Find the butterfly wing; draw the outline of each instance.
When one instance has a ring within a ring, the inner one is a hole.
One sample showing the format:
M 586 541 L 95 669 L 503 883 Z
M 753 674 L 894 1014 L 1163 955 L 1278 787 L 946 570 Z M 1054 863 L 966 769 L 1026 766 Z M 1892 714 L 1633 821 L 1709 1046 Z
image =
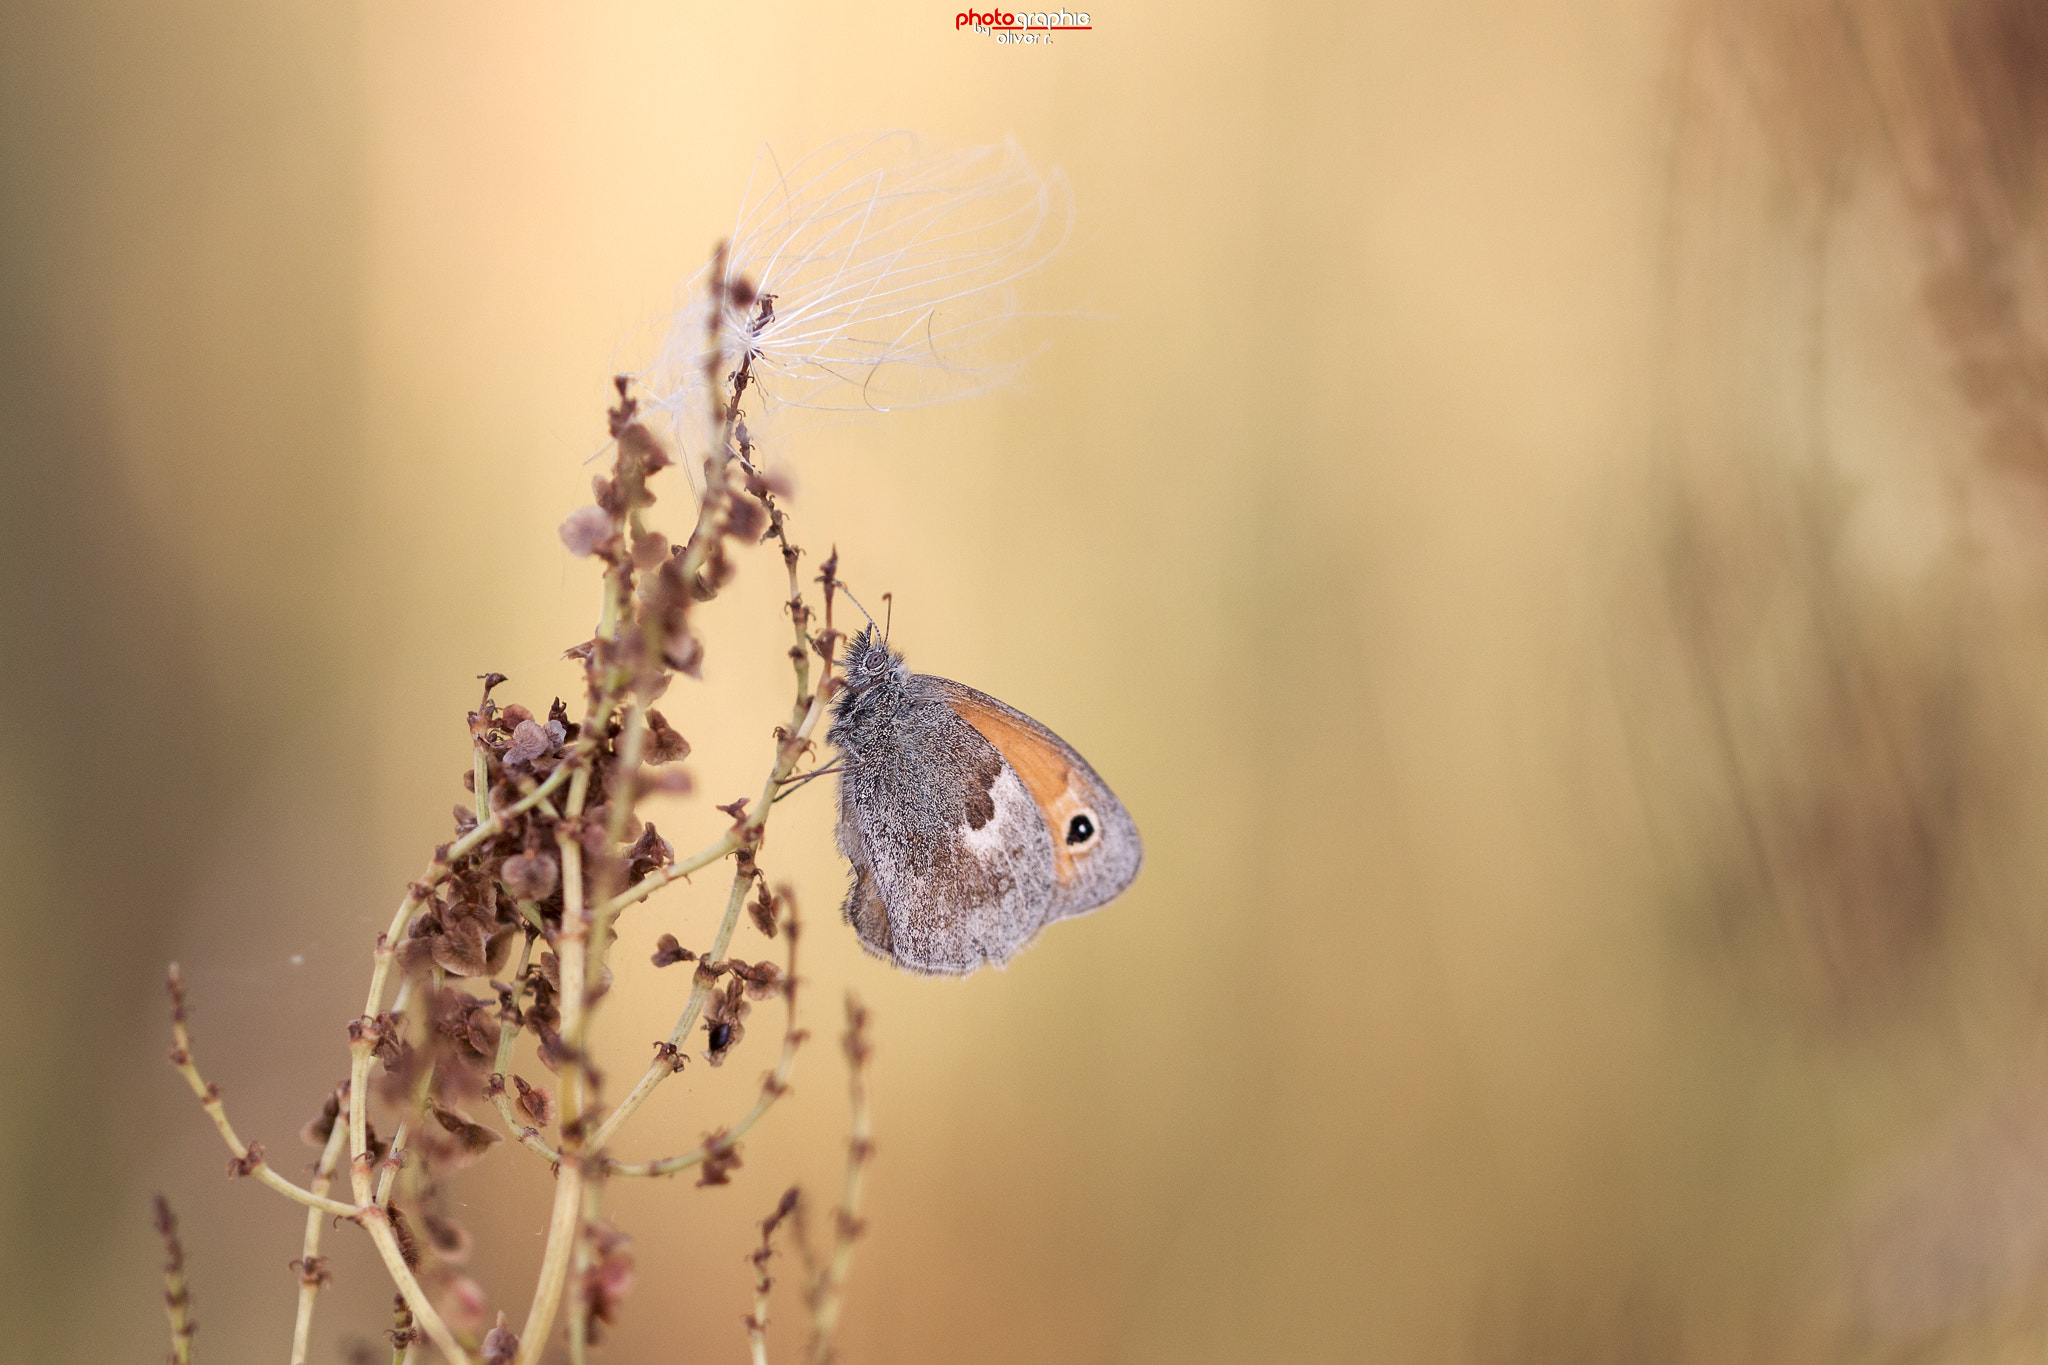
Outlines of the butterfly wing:
M 1052 887 L 1036 924 L 1085 913 L 1108 903 L 1132 883 L 1140 868 L 1144 849 L 1136 827 L 1116 796 L 1077 751 L 1038 721 L 994 698 L 955 681 L 925 677 L 948 707 L 994 747 L 1031 797 L 1052 862 Z
M 910 970 L 934 974 L 967 974 L 987 961 L 1003 964 L 1035 936 L 1055 889 L 1055 859 L 1040 815 L 1025 784 L 991 742 L 953 710 L 925 676 L 913 676 L 898 703 L 883 714 L 862 717 L 834 733 L 846 747 L 837 839 L 854 872 L 844 914 L 868 949 Z

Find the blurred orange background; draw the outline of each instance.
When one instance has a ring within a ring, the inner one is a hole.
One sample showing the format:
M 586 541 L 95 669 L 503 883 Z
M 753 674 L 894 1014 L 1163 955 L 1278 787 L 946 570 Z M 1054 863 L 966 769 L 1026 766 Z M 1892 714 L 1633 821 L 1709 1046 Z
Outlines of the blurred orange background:
M 183 1217 L 204 1362 L 284 1356 L 300 1215 L 222 1168 L 220 1144 L 164 1061 L 163 963 L 186 964 L 200 1060 L 282 1168 L 344 1061 L 372 942 L 463 796 L 477 674 L 536 709 L 577 686 L 558 653 L 590 633 L 596 578 L 554 535 L 586 490 L 612 372 L 630 367 L 730 219 L 757 150 L 903 127 L 943 149 L 1010 137 L 1073 183 L 1075 240 L 1027 289 L 1039 358 L 1023 391 L 816 431 L 790 447 L 797 537 L 879 598 L 913 667 L 965 680 L 1043 718 L 1114 783 L 1147 836 L 1147 869 L 1125 899 L 963 984 L 893 974 L 835 921 L 843 880 L 822 783 L 778 812 L 763 861 L 800 890 L 814 1039 L 730 1187 L 612 1187 L 641 1269 L 609 1359 L 741 1360 L 753 1225 L 793 1179 L 833 1199 L 846 1125 L 834 1001 L 852 987 L 875 1009 L 877 1154 L 841 1340 L 845 1361 L 1992 1359 L 2040 1331 L 2048 1253 L 2044 807 L 2040 220 L 2048 35 L 2024 4 L 1314 4 L 1105 8 L 1047 49 L 1003 47 L 912 6 L 80 4 L 10 13 L 0 43 L 5 641 L 0 860 L 8 886 L 2 1299 L 18 1359 L 135 1360 L 165 1350 L 148 1195 L 163 1189 Z M 755 789 L 788 698 L 778 564 L 756 552 L 708 613 L 706 682 L 664 704 L 694 743 L 699 800 L 657 817 L 681 849 L 712 837 L 710 804 Z M 703 939 L 718 891 L 700 884 L 629 915 L 601 1044 L 614 1076 L 637 1071 L 687 985 L 644 964 L 656 935 Z M 523 1313 L 550 1191 L 538 1164 L 502 1148 L 457 1188 L 494 1304 Z M 628 1158 L 681 1150 L 746 1104 L 776 1032 L 759 1026 L 733 1067 L 672 1080 L 623 1142 Z M 327 1363 L 388 1327 L 388 1287 L 359 1235 L 340 1228 L 312 1357 Z M 786 1280 L 772 1348 L 794 1359 L 803 1315 Z

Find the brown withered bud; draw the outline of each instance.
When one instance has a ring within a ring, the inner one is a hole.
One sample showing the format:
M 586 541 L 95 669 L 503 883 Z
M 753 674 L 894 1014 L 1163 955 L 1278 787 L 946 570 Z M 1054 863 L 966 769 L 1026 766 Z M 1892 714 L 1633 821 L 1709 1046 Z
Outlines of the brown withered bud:
M 396 949 L 394 961 L 401 974 L 411 976 L 424 974 L 434 961 L 434 952 L 439 936 L 429 927 L 426 931 L 410 936 L 400 943 Z
M 586 557 L 597 553 L 613 535 L 614 527 L 612 515 L 601 506 L 587 506 L 578 509 L 562 522 L 559 528 L 560 539 L 574 557 Z
M 436 998 L 434 1025 L 436 1032 L 454 1042 L 458 1050 L 475 1059 L 486 1059 L 494 1056 L 500 1036 L 500 1025 L 488 1003 L 459 991 L 445 990 Z
M 374 1079 L 374 1091 L 377 1096 L 392 1104 L 406 1103 L 421 1072 L 420 1058 L 411 1043 L 403 1040 L 393 1040 L 389 1045 L 389 1055 L 384 1062 L 383 1069 Z M 385 1051 L 380 1045 L 380 1057 Z
M 627 510 L 627 503 L 618 481 L 598 474 L 592 480 L 593 497 L 599 509 L 615 517 Z
M 479 1010 L 471 1013 L 467 1018 L 463 1039 L 474 1055 L 481 1059 L 494 1057 L 501 1035 L 501 1026 L 485 1011 Z
M 506 888 L 516 900 L 542 901 L 555 890 L 559 875 L 559 864 L 553 855 L 535 849 L 506 859 L 500 866 L 499 875 Z
M 404 1263 L 409 1268 L 417 1270 L 421 1260 L 418 1242 L 404 1213 L 394 1200 L 386 1209 L 389 1224 L 396 1240 Z
M 684 948 L 673 934 L 664 934 L 658 941 L 656 949 L 652 957 L 653 965 L 658 968 L 695 960 L 696 955 L 688 949 Z
M 561 822 L 561 829 L 581 844 L 587 856 L 593 859 L 603 857 L 610 844 L 609 834 L 610 808 L 609 803 L 591 806 L 581 820 L 571 821 L 566 819 Z M 629 811 L 623 828 L 627 839 L 637 838 L 644 826 L 639 817 Z
M 642 424 L 634 422 L 621 428 L 616 435 L 620 448 L 619 461 L 621 469 L 628 469 L 643 479 L 671 465 L 673 461 L 658 439 Z M 650 505 L 654 500 L 650 493 L 645 500 Z
M 458 1112 L 436 1104 L 433 1108 L 434 1117 L 441 1127 L 453 1137 L 463 1153 L 472 1159 L 482 1154 L 502 1139 L 502 1135 L 492 1128 L 474 1122 Z
M 337 1088 L 327 1098 L 320 1113 L 301 1128 L 300 1135 L 302 1142 L 313 1148 L 323 1148 L 340 1118 L 342 1110 L 342 1088 Z
M 318 1289 L 328 1286 L 333 1279 L 327 1258 L 319 1255 L 309 1258 L 296 1258 L 286 1263 L 288 1267 L 299 1272 L 301 1286 Z
M 260 1141 L 252 1141 L 247 1144 L 244 1156 L 230 1159 L 227 1164 L 228 1174 L 232 1177 L 247 1177 L 264 1165 L 263 1146 Z
M 509 962 L 514 939 L 520 932 L 519 924 L 515 923 L 506 923 L 487 937 L 485 954 L 486 976 L 494 975 L 502 971 Z
M 696 636 L 686 634 L 679 637 L 671 636 L 665 643 L 663 656 L 666 663 L 678 672 L 693 679 L 701 680 L 702 674 L 701 669 L 704 652 L 702 643 Z
M 667 558 L 670 548 L 667 538 L 659 532 L 647 531 L 634 536 L 632 544 L 631 555 L 634 566 L 644 572 L 654 568 Z
M 740 496 L 731 498 L 728 504 L 727 527 L 730 534 L 744 542 L 758 542 L 767 526 L 768 518 L 766 509 L 758 502 L 748 497 Z
M 555 954 L 543 952 L 540 965 L 540 973 L 547 986 L 557 996 L 561 995 L 560 967 L 559 960 Z M 614 978 L 611 968 L 607 965 L 602 970 L 602 974 L 595 988 L 587 998 L 592 1001 L 601 997 L 612 985 Z
M 593 1342 L 598 1339 L 598 1326 L 614 1326 L 622 1301 L 634 1286 L 636 1276 L 628 1238 L 606 1223 L 594 1222 L 584 1229 L 595 1257 L 580 1279 L 578 1290 L 587 1308 Z
M 765 499 L 771 496 L 792 496 L 794 491 L 794 482 L 787 470 L 778 467 L 765 470 L 747 469 L 744 482 L 746 490 L 755 497 Z
M 465 1228 L 452 1218 L 432 1210 L 422 1210 L 420 1218 L 428 1243 L 439 1258 L 454 1265 L 465 1261 L 472 1250 L 473 1240 Z
M 441 915 L 444 924 L 463 918 L 472 919 L 488 930 L 498 916 L 496 887 L 494 880 L 480 863 L 467 863 L 452 873 L 446 887 L 447 901 Z
M 482 1348 L 484 1365 L 511 1365 L 517 1354 L 520 1338 L 508 1328 L 506 1316 L 501 1310 L 496 1317 L 496 1325 L 483 1337 Z
M 702 567 L 689 585 L 690 594 L 694 601 L 705 602 L 715 599 L 719 591 L 736 574 L 736 568 L 727 554 L 722 539 L 714 539 Z
M 405 1063 L 410 1053 L 409 1045 L 403 1040 L 401 1016 L 387 1012 L 377 1016 L 373 1028 L 372 1052 L 387 1070 L 397 1069 Z
M 559 994 L 547 982 L 539 964 L 529 963 L 525 976 L 533 994 L 532 1000 L 524 1012 L 525 1023 L 537 1029 L 541 1027 L 556 1027 L 559 1023 L 558 1012 L 555 1002 Z
M 561 1066 L 568 1056 L 568 1049 L 558 1030 L 547 1025 L 536 1024 L 538 1043 L 537 1056 L 551 1073 L 559 1074 Z
M 553 748 L 554 738 L 545 727 L 529 718 L 519 722 L 513 731 L 512 738 L 504 753 L 504 760 L 510 764 L 528 764 L 548 753 Z
M 731 1173 L 742 1165 L 741 1144 L 729 1140 L 724 1130 L 720 1129 L 707 1134 L 704 1141 L 707 1153 L 699 1168 L 698 1188 L 730 1184 Z
M 555 1120 L 556 1108 L 551 1093 L 543 1087 L 532 1085 L 523 1078 L 515 1074 L 512 1079 L 518 1094 L 515 1106 L 537 1127 L 544 1127 Z
M 659 868 L 667 866 L 675 861 L 673 846 L 659 834 L 657 828 L 649 821 L 626 853 L 629 877 L 637 881 Z
M 736 823 L 742 822 L 746 816 L 747 797 L 742 797 L 728 804 L 714 806 L 714 808 L 727 815 Z
M 690 744 L 659 711 L 650 709 L 646 716 L 648 735 L 643 757 L 649 765 L 658 766 L 686 758 L 691 752 Z
M 445 932 L 431 938 L 431 960 L 450 974 L 459 977 L 477 977 L 489 974 L 487 937 L 482 926 L 472 919 L 459 920 Z
M 452 812 L 455 828 L 458 835 L 465 835 L 475 829 L 478 823 L 476 814 L 470 807 L 458 804 L 452 808 Z M 469 786 L 474 786 L 474 771 L 471 772 Z
M 742 960 L 732 958 L 727 965 L 737 979 L 745 983 L 746 993 L 751 1000 L 763 1000 L 779 994 L 781 983 L 781 967 L 774 962 L 766 961 L 751 965 Z
M 757 898 L 748 905 L 750 919 L 764 936 L 772 939 L 777 936 L 781 904 L 780 898 L 770 892 L 764 879 L 757 882 Z

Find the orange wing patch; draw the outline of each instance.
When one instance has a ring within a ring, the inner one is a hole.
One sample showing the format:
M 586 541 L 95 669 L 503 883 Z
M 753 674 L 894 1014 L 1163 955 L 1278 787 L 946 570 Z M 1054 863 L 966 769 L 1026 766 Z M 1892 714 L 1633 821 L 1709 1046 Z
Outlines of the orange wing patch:
M 1066 756 L 1046 738 L 1013 717 L 978 704 L 973 698 L 954 693 L 945 698 L 958 715 L 991 742 L 1017 773 L 1044 818 L 1055 856 L 1055 876 L 1062 886 L 1072 883 L 1075 860 L 1062 835 L 1073 815 L 1087 810 L 1087 803 Z

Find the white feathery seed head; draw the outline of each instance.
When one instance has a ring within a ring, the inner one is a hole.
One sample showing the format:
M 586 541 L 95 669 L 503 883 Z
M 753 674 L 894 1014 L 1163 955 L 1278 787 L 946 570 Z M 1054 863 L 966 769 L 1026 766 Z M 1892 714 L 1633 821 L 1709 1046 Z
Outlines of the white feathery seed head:
M 1020 314 L 1015 285 L 1063 246 L 1073 222 L 1064 176 L 1036 171 L 1013 143 L 926 156 L 909 134 L 895 133 L 838 140 L 784 167 L 766 147 L 759 155 L 727 245 L 726 281 L 752 286 L 748 303 L 715 289 L 708 264 L 694 278 L 645 382 L 655 404 L 667 412 L 693 479 L 700 479 L 709 436 L 709 371 L 723 378 L 749 358 L 753 383 L 745 400 L 755 441 L 773 419 L 799 412 L 856 412 L 929 405 L 980 393 L 1014 380 L 1026 359 L 1012 323 Z M 715 335 L 709 315 L 715 297 L 726 297 Z

